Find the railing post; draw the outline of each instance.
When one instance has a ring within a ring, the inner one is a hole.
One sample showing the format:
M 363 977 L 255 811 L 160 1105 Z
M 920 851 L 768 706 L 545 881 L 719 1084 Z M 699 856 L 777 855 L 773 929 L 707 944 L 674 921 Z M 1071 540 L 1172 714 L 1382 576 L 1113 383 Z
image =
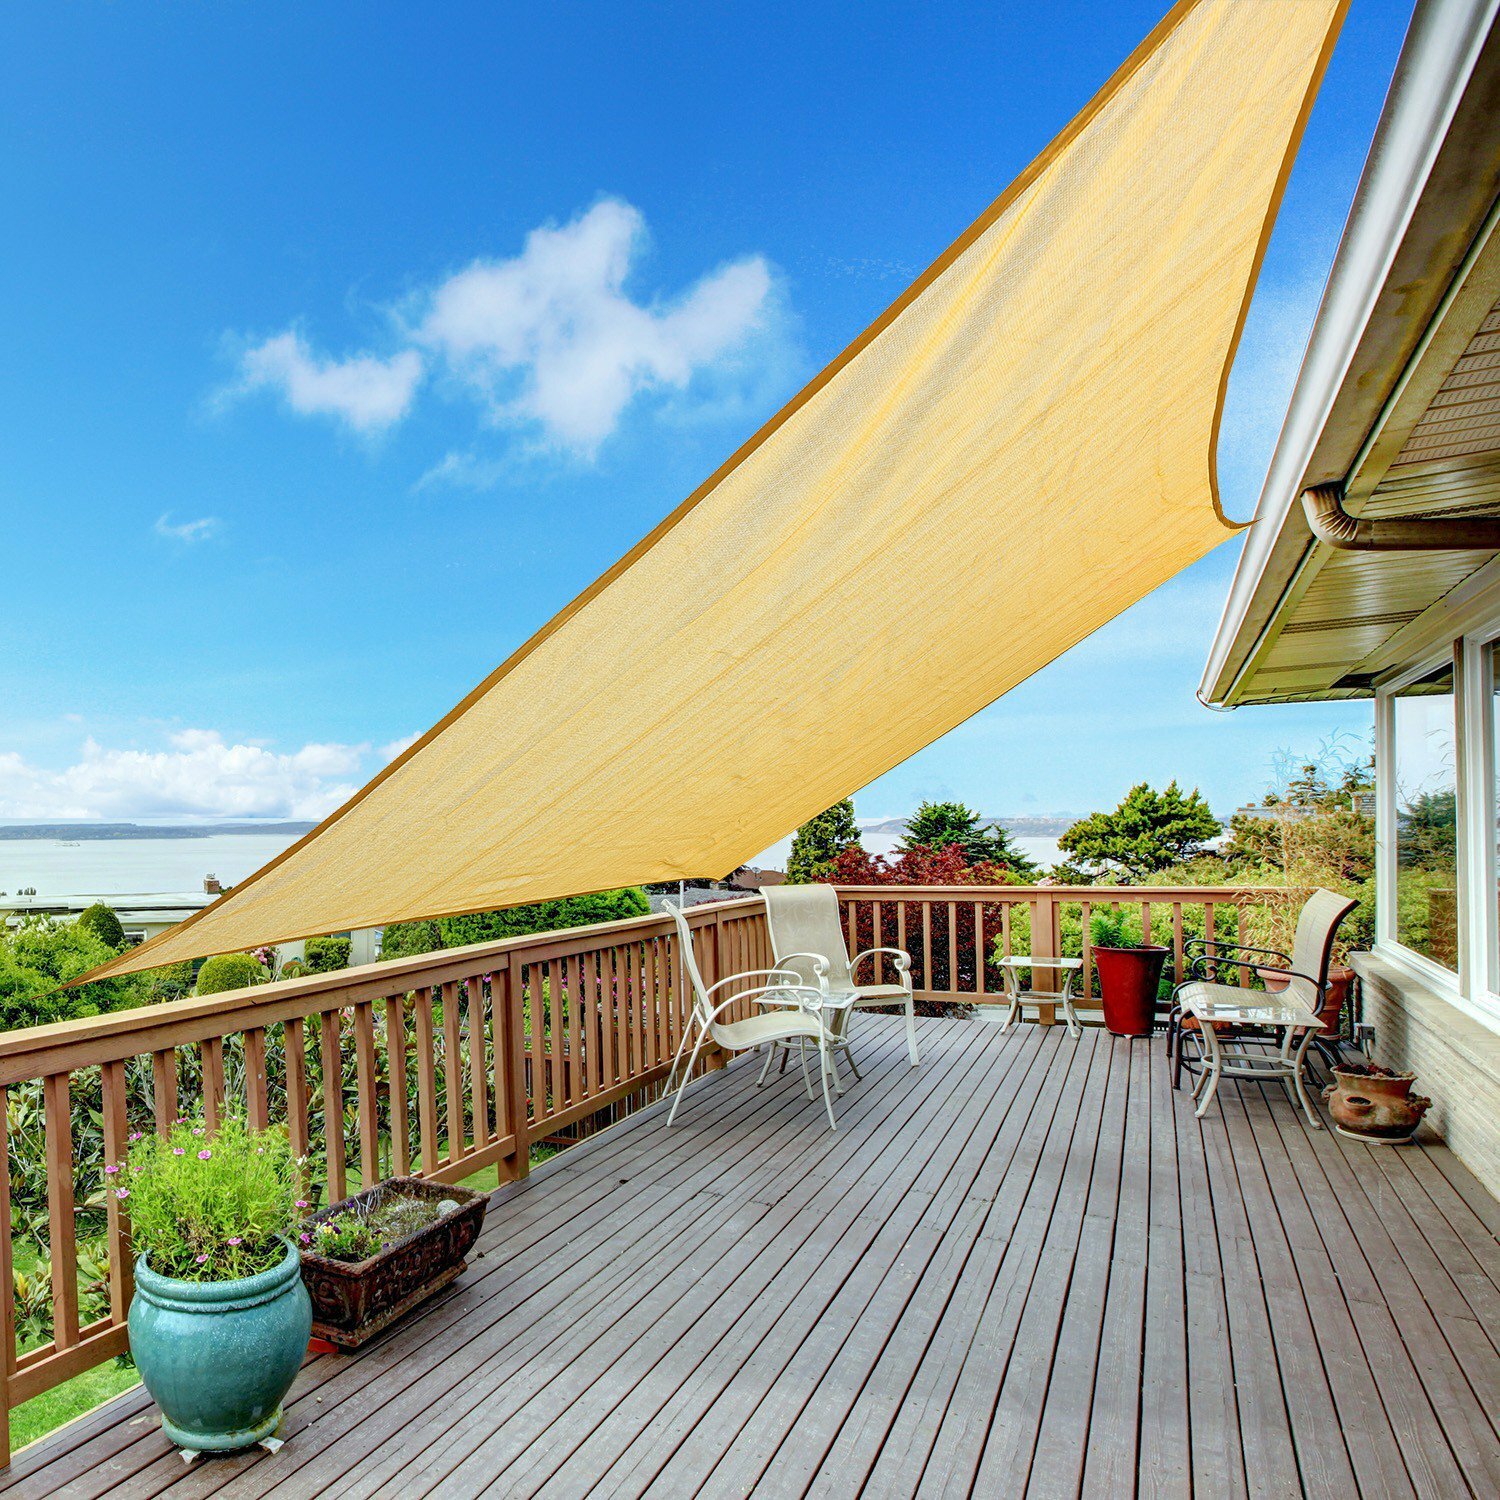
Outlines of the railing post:
M 500 1177 L 513 1181 L 528 1177 L 530 1148 L 526 1054 L 521 986 L 513 982 L 513 966 L 508 964 L 494 972 L 491 979 L 491 994 L 494 1019 L 496 1059 L 504 1084 L 503 1098 L 497 1099 L 497 1132 L 514 1138 L 513 1152 L 497 1165 Z
M 1032 908 L 1031 955 L 1033 959 L 1053 958 L 1059 955 L 1060 918 L 1057 896 L 1050 890 L 1034 901 Z M 1041 1002 L 1037 1007 L 1039 1025 L 1050 1026 L 1056 1022 L 1056 1004 Z M 1055 969 L 1032 969 L 1031 981 L 1033 988 L 1039 987 L 1039 980 L 1044 976 L 1053 985 L 1060 984 L 1059 971 Z
M 8 1089 L 0 1086 L 0 1357 L 0 1427 L 0 1467 L 8 1467 L 11 1455 L 10 1422 L 10 1381 L 16 1358 L 16 1344 L 14 1320 L 14 1277 L 12 1256 L 10 1178 L 8 1154 Z

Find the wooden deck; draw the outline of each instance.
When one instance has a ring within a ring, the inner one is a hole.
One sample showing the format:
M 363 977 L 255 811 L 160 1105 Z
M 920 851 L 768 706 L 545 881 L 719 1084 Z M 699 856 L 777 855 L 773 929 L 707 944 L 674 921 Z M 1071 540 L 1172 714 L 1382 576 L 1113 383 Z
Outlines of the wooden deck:
M 1026 1026 L 1004 1037 L 984 1022 L 923 1021 L 923 1066 L 908 1068 L 898 1024 L 870 1016 L 857 1023 L 864 1080 L 846 1094 L 836 1135 L 792 1075 L 759 1092 L 750 1062 L 696 1085 L 671 1132 L 658 1105 L 496 1193 L 478 1260 L 445 1299 L 359 1355 L 311 1361 L 295 1386 L 283 1450 L 184 1465 L 163 1440 L 138 1390 L 21 1453 L 1 1488 L 8 1494 L 90 1496 L 502 1496 L 1293 1495 L 1500 1494 L 1499 1209 L 1441 1147 L 1375 1151 L 1306 1127 L 1277 1091 L 1228 1085 L 1202 1126 L 1169 1086 L 1161 1045 Z

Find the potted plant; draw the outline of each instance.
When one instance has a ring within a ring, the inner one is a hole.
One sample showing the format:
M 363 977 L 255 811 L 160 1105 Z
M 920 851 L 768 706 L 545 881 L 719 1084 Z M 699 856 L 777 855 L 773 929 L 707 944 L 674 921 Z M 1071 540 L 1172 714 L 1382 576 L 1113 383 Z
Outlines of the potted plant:
M 126 1162 L 105 1168 L 110 1190 L 127 1203 L 136 1250 L 135 1292 L 128 1314 L 130 1347 L 145 1386 L 161 1410 L 163 1430 L 173 1442 L 190 1451 L 225 1451 L 248 1447 L 274 1434 L 281 1420 L 281 1406 L 307 1351 L 312 1309 L 302 1282 L 297 1248 L 289 1236 L 296 1220 L 299 1171 L 283 1130 L 249 1131 L 241 1119 L 229 1118 L 211 1132 L 199 1121 L 178 1121 L 167 1135 L 135 1136 Z
M 1091 926 L 1092 954 L 1099 976 L 1105 1024 L 1110 1033 L 1123 1036 L 1149 1036 L 1153 1030 L 1158 989 L 1168 949 L 1135 941 L 1127 930 L 1124 913 L 1110 912 L 1093 915 Z
M 313 1303 L 313 1333 L 342 1348 L 355 1348 L 457 1277 L 466 1267 L 465 1257 L 479 1235 L 488 1202 L 486 1193 L 410 1177 L 392 1178 L 313 1214 L 299 1230 L 303 1276 Z

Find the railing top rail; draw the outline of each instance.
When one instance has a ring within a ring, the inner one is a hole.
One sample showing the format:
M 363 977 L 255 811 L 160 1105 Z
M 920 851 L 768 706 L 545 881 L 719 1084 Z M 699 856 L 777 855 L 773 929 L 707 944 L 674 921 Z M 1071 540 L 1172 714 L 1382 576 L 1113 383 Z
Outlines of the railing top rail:
M 1024 900 L 1045 898 L 1063 902 L 1110 900 L 1115 901 L 1256 901 L 1271 895 L 1304 895 L 1303 888 L 1276 886 L 1021 885 L 999 884 L 993 885 L 937 886 L 839 885 L 835 889 L 844 897 L 911 901 L 931 898 L 943 900 Z
M 671 933 L 672 923 L 664 914 L 650 915 L 504 939 L 223 992 L 0 1033 L 0 1085 L 204 1039 L 473 976 L 502 972 L 518 958 L 536 961 Z M 725 914 L 752 914 L 761 904 L 759 896 L 730 901 L 702 903 L 688 912 L 691 925 L 703 925 Z

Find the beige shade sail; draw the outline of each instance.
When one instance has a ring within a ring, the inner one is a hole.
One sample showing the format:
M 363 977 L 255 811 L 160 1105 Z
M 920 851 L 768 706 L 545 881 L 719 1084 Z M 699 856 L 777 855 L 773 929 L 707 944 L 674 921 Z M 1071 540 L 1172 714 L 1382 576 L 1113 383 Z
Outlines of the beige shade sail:
M 202 912 L 103 967 L 101 974 L 395 920 L 474 911 L 645 881 L 723 874 L 982 709 L 1231 534 L 1217 503 L 1214 450 L 1227 373 L 1277 202 L 1343 11 L 1341 0 L 1201 0 L 1177 5 L 1059 137 L 903 297 L 633 551 L 531 639 L 430 732 L 306 838 Z

